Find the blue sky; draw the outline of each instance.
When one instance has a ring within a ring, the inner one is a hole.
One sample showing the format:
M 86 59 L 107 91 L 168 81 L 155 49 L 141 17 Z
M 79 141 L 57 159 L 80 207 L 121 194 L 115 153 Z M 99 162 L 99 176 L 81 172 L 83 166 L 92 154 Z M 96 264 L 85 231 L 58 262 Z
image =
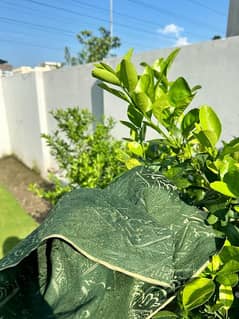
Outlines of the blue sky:
M 64 61 L 64 49 L 66 45 L 71 48 L 72 53 L 75 54 L 80 50 L 80 46 L 75 36 L 79 31 L 87 29 L 93 31 L 96 35 L 98 27 L 103 26 L 109 29 L 109 15 L 110 0 L 57 0 L 1 0 L 0 9 L 0 57 L 15 66 L 26 65 L 35 66 L 44 61 Z M 138 0 L 113 0 L 113 33 L 121 38 L 122 46 L 114 52 L 120 56 L 131 47 L 137 52 L 166 47 L 172 47 L 176 45 L 183 45 L 210 40 L 216 34 L 225 36 L 229 3 L 229 0 Z

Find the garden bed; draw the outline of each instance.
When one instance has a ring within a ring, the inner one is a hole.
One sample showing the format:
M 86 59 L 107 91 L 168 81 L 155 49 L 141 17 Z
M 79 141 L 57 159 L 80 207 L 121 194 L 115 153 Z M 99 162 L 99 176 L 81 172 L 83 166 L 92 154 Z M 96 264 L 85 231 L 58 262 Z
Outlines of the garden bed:
M 10 191 L 21 205 L 37 222 L 41 222 L 46 216 L 49 211 L 50 207 L 49 203 L 42 199 L 38 197 L 27 189 L 30 183 L 36 183 L 42 186 L 48 186 L 47 182 L 42 179 L 39 174 L 32 170 L 28 168 L 15 158 L 11 156 L 0 159 L 0 184 Z

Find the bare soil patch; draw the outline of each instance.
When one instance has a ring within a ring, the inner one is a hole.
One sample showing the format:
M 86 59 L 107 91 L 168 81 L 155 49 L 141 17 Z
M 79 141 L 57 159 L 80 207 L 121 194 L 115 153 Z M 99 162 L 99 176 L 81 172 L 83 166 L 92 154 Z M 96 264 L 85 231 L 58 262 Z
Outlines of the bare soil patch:
M 40 198 L 27 189 L 30 183 L 36 183 L 44 187 L 49 187 L 49 185 L 46 181 L 42 179 L 40 175 L 34 171 L 28 168 L 15 158 L 13 157 L 6 157 L 1 159 L 0 160 L 0 184 L 9 190 L 15 197 L 23 208 L 38 222 L 42 222 L 47 215 L 51 207 L 49 203 L 43 199 Z

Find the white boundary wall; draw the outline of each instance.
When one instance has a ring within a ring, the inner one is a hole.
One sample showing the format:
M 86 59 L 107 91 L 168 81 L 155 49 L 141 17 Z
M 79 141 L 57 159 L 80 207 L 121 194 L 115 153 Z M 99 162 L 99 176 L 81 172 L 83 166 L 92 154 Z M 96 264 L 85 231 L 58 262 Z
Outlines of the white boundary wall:
M 55 164 L 51 158 L 48 149 L 40 137 L 40 133 L 49 133 L 54 129 L 55 125 L 48 111 L 61 107 L 64 108 L 68 106 L 78 106 L 89 109 L 99 119 L 101 115 L 112 116 L 118 121 L 126 118 L 127 104 L 97 87 L 96 80 L 91 76 L 92 64 L 45 72 L 37 71 L 26 74 L 19 74 L 9 77 L 0 79 L 0 157 L 10 154 L 14 154 L 30 168 L 38 168 L 45 178 L 48 170 L 54 168 Z M 179 76 L 184 76 L 192 87 L 197 84 L 202 85 L 202 89 L 194 100 L 192 107 L 197 107 L 203 104 L 211 105 L 217 112 L 223 124 L 223 131 L 222 138 L 228 140 L 235 136 L 239 136 L 239 37 L 234 37 L 224 40 L 210 41 L 188 46 L 182 48 L 169 74 L 169 79 L 174 79 Z M 134 55 L 133 61 L 138 65 L 142 60 L 151 63 L 159 57 L 168 55 L 173 49 L 162 49 Z M 128 129 L 118 123 L 114 131 L 115 137 L 120 138 L 128 135 Z M 114 66 L 119 62 L 120 58 L 115 58 L 106 61 Z

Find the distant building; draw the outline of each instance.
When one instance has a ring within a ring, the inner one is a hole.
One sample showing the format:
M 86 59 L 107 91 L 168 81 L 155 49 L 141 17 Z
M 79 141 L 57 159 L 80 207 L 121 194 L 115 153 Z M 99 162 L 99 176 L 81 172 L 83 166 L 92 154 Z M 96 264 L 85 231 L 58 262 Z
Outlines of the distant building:
M 56 69 L 61 67 L 62 65 L 63 64 L 59 62 L 45 61 L 46 62 L 42 62 L 40 65 L 40 67 L 49 67 L 51 69 Z
M 228 17 L 227 28 L 226 36 L 229 37 L 234 36 L 238 36 L 239 34 L 239 1 L 237 0 L 230 0 L 229 11 Z
M 3 76 L 7 76 L 15 74 L 24 74 L 29 73 L 35 71 L 49 71 L 51 70 L 60 68 L 62 65 L 61 63 L 57 62 L 51 62 L 45 61 L 47 62 L 43 62 L 38 66 L 34 67 L 26 66 L 21 66 L 17 68 L 14 68 L 4 60 L 0 59 L 0 77 Z
M 29 66 L 23 66 L 13 69 L 13 74 L 20 74 L 18 73 L 23 74 L 28 73 L 33 71 L 33 68 Z
M 1 77 L 11 75 L 12 73 L 13 66 L 7 63 L 8 62 L 2 59 L 0 59 L 0 76 L 3 76 Z

